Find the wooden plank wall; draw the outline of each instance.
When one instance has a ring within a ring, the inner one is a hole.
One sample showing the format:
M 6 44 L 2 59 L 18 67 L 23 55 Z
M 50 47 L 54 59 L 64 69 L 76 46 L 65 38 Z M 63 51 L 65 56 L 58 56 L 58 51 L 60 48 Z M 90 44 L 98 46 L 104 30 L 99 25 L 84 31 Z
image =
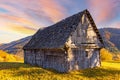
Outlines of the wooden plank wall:
M 61 51 L 56 52 L 58 51 L 49 51 L 45 50 L 47 51 L 41 50 L 36 51 L 32 50 L 29 50 L 25 51 L 24 58 L 25 56 L 25 63 L 29 64 L 34 65 L 40 66 L 44 68 L 49 68 L 54 69 L 60 72 L 68 72 L 69 70 L 69 62 L 67 60 L 67 56 L 63 51 L 59 52 Z

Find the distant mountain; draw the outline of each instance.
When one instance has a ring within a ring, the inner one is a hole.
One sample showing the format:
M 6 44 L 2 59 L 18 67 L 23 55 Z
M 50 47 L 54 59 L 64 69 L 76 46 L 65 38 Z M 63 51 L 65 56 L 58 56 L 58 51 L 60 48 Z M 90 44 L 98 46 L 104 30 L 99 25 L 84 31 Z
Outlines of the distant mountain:
M 21 57 L 23 57 L 23 50 L 22 49 L 25 44 L 29 42 L 28 41 L 31 39 L 31 36 L 30 36 L 23 38 L 19 40 L 11 42 L 7 44 L 2 44 L 0 45 L 0 49 L 5 51 L 9 53 L 15 54 Z
M 22 49 L 25 44 L 28 43 L 28 42 L 31 38 L 31 36 L 28 36 L 28 37 L 15 41 L 12 42 L 7 44 L 2 44 L 0 45 L 0 49 L 9 52 L 7 53 L 12 53 L 17 55 L 23 57 L 23 50 Z M 110 40 L 114 45 L 115 43 L 115 45 L 120 51 L 120 29 L 116 28 L 103 28 L 99 29 L 99 30 L 102 36 L 104 36 L 104 32 L 107 31 L 111 33 L 111 37 Z
M 99 29 L 100 32 L 103 37 L 105 34 L 104 32 L 106 31 L 110 33 L 111 35 L 110 41 L 113 43 L 114 43 L 114 44 L 120 51 L 120 28 L 103 28 Z
M 0 44 L 1 47 L 3 44 Z

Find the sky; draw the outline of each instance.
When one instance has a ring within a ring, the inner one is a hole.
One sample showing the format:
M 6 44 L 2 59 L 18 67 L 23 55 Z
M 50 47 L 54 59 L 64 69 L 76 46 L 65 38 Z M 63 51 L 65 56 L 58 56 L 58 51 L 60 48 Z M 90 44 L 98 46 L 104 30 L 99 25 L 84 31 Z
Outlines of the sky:
M 0 43 L 8 43 L 12 41 L 32 35 L 39 29 L 45 27 L 49 26 L 67 17 L 84 10 L 84 9 L 88 9 L 92 16 L 98 28 L 104 28 L 109 27 L 116 28 L 120 28 L 120 0 L 0 0 Z

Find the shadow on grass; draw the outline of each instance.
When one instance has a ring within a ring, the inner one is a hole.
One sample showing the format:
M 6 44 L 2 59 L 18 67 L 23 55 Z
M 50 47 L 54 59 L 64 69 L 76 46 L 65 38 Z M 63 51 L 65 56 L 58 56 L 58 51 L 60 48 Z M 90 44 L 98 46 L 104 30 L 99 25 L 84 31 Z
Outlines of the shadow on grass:
M 0 62 L 0 70 L 9 69 L 13 69 L 13 68 L 17 69 L 22 67 L 25 68 L 29 68 L 34 67 L 20 62 Z
M 120 63 L 120 61 L 106 61 L 104 62 L 113 63 Z
M 28 69 L 26 68 L 23 69 L 25 70 L 21 70 L 17 72 L 14 76 L 28 75 L 47 75 L 56 74 L 60 75 L 64 73 L 57 72 L 56 70 L 52 69 L 48 69 L 40 67 L 33 67 Z
M 13 70 L 13 73 L 15 70 L 15 74 L 12 76 L 16 76 L 27 75 L 38 74 L 49 73 L 53 73 L 57 74 L 58 72 L 52 69 L 45 69 L 40 67 L 34 66 L 27 64 L 25 64 L 21 62 L 0 62 L 0 70 Z
M 98 68 L 95 68 L 91 69 L 87 69 L 82 71 L 81 74 L 78 75 L 91 78 L 99 77 L 103 77 L 110 76 L 118 75 L 120 78 L 120 70 L 114 69 L 110 69 Z
M 24 76 L 28 76 L 37 75 L 46 74 L 47 72 L 47 71 L 40 69 L 31 69 L 27 70 L 21 70 L 19 71 L 15 74 L 12 76 L 22 76 L 20 75 Z

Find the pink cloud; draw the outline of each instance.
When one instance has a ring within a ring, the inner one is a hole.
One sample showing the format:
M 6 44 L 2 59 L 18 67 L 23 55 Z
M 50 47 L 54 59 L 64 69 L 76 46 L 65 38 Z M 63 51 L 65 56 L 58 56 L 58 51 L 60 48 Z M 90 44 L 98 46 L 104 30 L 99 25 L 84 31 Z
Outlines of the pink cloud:
M 4 36 L 5 35 L 9 36 L 11 35 L 6 33 L 8 32 L 12 34 L 10 38 L 13 39 L 14 39 L 13 36 L 17 37 L 18 39 L 18 36 L 23 35 L 20 37 L 23 37 L 34 34 L 37 30 L 38 29 L 42 27 L 44 27 L 54 23 L 65 17 L 66 13 L 66 9 L 59 3 L 58 4 L 57 0 L 0 0 L 0 8 L 5 10 L 7 11 L 6 13 L 2 12 L 0 12 L 0 23 L 3 23 L 1 24 L 0 25 L 1 26 L 3 27 L 0 27 L 0 31 L 4 31 Z M 3 37 L 5 41 L 5 39 L 8 37 Z M 3 35 L 3 34 L 0 34 L 0 36 Z
M 29 1 L 31 0 L 27 0 L 23 2 L 25 3 L 23 4 L 28 5 L 27 8 L 28 9 L 32 10 L 40 14 L 42 13 L 43 17 L 45 14 L 49 19 L 50 17 L 51 21 L 56 22 L 63 18 L 64 16 L 65 18 L 66 13 L 66 9 L 62 6 L 55 0 L 49 0 L 51 1 L 45 0 L 39 0 L 31 1 L 33 0 Z
M 43 25 L 43 20 L 45 22 L 52 23 L 52 22 L 54 23 L 60 20 L 66 16 L 66 12 L 67 12 L 65 8 L 55 0 L 49 0 L 51 1 L 45 0 L 16 0 L 18 1 L 13 0 L 9 2 L 8 0 L 0 0 L 0 8 L 3 8 L 9 11 L 9 15 L 13 16 L 17 16 L 21 17 L 26 18 L 38 24 L 38 25 L 42 25 L 41 24 Z M 21 3 L 23 4 L 20 4 Z
M 54 0 L 49 1 L 47 0 L 40 0 L 41 2 L 42 7 L 42 11 L 43 11 L 49 16 L 50 16 L 51 19 L 55 22 L 59 20 L 64 17 L 66 12 L 65 13 L 65 9 L 61 6 Z
M 115 2 L 118 0 L 89 0 L 88 4 L 89 4 L 90 9 L 95 17 L 94 17 L 96 22 L 99 23 L 111 20 L 113 18 L 116 16 L 116 8 L 118 4 Z

